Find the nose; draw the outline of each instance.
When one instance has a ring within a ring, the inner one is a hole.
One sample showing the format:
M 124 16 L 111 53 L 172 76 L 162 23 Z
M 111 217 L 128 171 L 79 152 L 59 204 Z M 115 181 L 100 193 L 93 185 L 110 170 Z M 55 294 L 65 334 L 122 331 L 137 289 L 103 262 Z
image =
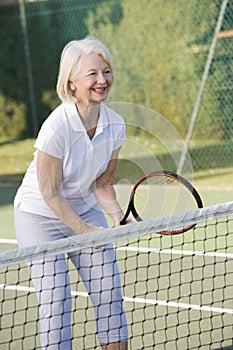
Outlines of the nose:
M 101 84 L 104 84 L 106 81 L 106 79 L 103 73 L 99 73 L 97 78 L 97 82 Z

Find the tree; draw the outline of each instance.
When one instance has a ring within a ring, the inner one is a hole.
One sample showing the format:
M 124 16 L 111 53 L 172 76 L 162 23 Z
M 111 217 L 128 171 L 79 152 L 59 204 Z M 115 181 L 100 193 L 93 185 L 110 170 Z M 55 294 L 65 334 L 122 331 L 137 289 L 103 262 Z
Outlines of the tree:
M 189 1 L 183 0 L 160 0 L 152 1 L 144 0 L 142 1 L 126 1 L 118 2 L 122 15 L 117 26 L 110 21 L 111 3 L 106 2 L 99 7 L 95 15 L 91 14 L 88 19 L 87 23 L 90 33 L 104 41 L 111 49 L 116 62 L 116 83 L 111 99 L 116 101 L 137 103 L 151 108 L 159 112 L 172 122 L 183 136 L 186 134 L 201 78 L 219 9 L 215 1 L 211 5 L 209 0 L 200 1 L 196 0 Z M 209 12 L 207 17 L 206 13 L 207 7 Z

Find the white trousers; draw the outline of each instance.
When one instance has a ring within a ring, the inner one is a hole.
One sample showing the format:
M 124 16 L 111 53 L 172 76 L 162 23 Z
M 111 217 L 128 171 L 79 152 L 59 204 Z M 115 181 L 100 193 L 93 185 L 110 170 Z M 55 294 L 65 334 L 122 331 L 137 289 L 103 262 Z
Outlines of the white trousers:
M 95 314 L 97 333 L 100 344 L 105 344 L 127 340 L 127 325 L 126 318 L 122 302 L 122 297 L 120 281 L 120 277 L 116 260 L 114 248 L 111 245 L 100 248 L 86 249 L 79 252 L 70 252 L 68 256 L 77 270 L 85 286 L 93 304 Z M 72 344 L 71 313 L 72 307 L 72 302 L 69 277 L 67 266 L 67 261 L 63 253 L 58 255 L 46 257 L 32 262 L 28 264 L 31 277 L 37 293 L 40 312 L 40 331 L 41 349 L 52 350 L 72 350 Z M 20 247 L 38 245 L 46 241 L 53 241 L 74 234 L 68 227 L 58 220 L 20 211 L 19 209 L 15 209 L 15 228 L 17 240 Z M 103 213 L 99 210 L 95 209 L 91 209 L 81 217 L 90 225 L 108 227 Z

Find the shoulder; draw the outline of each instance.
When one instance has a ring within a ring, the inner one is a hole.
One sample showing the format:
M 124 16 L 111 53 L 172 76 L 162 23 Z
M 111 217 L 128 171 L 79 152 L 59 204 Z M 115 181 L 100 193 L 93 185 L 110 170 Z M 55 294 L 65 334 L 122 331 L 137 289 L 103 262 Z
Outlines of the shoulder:
M 69 120 L 76 112 L 77 114 L 74 103 L 64 102 L 57 107 L 56 107 L 48 117 L 43 123 L 41 128 L 47 128 L 52 130 L 55 131 L 65 126 Z
M 113 123 L 115 123 L 123 125 L 125 124 L 123 117 L 120 114 L 116 112 L 111 108 L 105 104 L 102 103 L 101 106 L 101 112 L 104 113 L 108 120 L 110 124 Z
M 71 131 L 72 125 L 71 121 L 74 116 L 73 110 L 74 107 L 72 103 L 62 103 L 53 111 L 43 123 L 39 132 L 37 136 L 36 141 L 34 147 L 58 158 L 62 158 L 66 152 L 70 145 L 72 135 L 73 135 Z

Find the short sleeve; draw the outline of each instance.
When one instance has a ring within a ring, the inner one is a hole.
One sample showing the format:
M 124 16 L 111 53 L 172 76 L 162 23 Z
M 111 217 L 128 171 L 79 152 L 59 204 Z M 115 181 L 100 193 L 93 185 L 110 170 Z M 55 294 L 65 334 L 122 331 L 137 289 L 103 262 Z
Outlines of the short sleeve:
M 49 124 L 45 122 L 42 126 L 35 143 L 34 147 L 40 151 L 47 153 L 50 155 L 60 159 L 62 159 L 64 155 L 64 136 L 58 131 L 60 130 L 53 130 Z

